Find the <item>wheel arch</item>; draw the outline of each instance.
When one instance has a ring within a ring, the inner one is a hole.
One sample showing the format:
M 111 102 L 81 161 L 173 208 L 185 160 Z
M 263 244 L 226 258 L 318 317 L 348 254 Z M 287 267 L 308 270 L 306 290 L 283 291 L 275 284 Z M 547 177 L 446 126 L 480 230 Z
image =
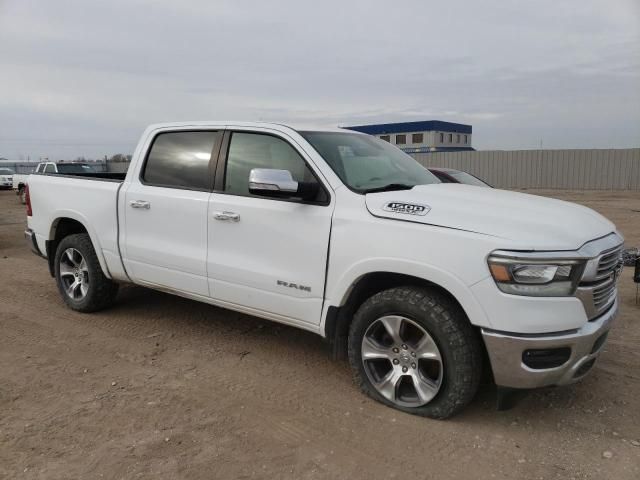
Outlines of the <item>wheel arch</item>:
M 377 270 L 362 274 L 352 281 L 337 304 L 329 305 L 323 319 L 325 324 L 321 326 L 321 331 L 331 346 L 332 359 L 344 359 L 347 355 L 347 341 L 349 329 L 353 316 L 361 304 L 367 299 L 378 292 L 392 288 L 403 286 L 417 286 L 436 290 L 451 300 L 465 315 L 472 325 L 477 326 L 477 322 L 486 323 L 486 317 L 481 308 L 466 287 L 466 294 L 460 295 L 464 285 L 458 285 L 453 289 L 443 282 L 433 280 L 425 276 L 386 270 Z
M 52 277 L 55 275 L 54 260 L 57 247 L 61 240 L 69 235 L 85 233 L 89 235 L 92 244 L 103 272 L 107 278 L 111 278 L 110 274 L 96 235 L 87 227 L 88 223 L 85 219 L 78 216 L 71 212 L 67 212 L 63 215 L 57 216 L 50 224 L 48 239 L 46 242 L 46 248 L 49 270 Z

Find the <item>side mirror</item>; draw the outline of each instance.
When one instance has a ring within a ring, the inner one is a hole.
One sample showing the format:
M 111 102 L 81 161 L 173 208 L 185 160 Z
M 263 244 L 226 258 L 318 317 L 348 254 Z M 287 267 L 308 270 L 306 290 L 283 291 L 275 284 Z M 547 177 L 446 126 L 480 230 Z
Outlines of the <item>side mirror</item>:
M 315 198 L 318 191 L 318 187 L 316 183 L 306 182 L 298 182 L 293 179 L 290 171 L 277 169 L 251 169 L 249 179 L 249 192 L 253 194 L 271 197 L 282 198 L 299 197 L 305 200 L 311 200 Z
M 249 191 L 254 194 L 267 195 L 276 193 L 283 194 L 295 194 L 298 190 L 298 182 L 294 181 L 290 171 L 286 170 L 272 169 L 251 169 L 249 179 Z

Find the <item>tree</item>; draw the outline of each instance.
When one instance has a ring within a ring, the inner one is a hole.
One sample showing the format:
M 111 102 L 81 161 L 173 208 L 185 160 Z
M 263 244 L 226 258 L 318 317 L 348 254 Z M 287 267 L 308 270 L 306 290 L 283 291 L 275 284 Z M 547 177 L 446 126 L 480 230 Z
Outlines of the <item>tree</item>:
M 129 160 L 124 154 L 115 154 L 108 160 L 111 162 L 125 162 Z

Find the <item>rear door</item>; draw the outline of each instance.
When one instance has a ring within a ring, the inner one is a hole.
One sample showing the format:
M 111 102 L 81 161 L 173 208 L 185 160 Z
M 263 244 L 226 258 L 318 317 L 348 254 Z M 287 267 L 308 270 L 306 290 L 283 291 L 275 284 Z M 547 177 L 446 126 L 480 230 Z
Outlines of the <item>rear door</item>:
M 208 270 L 210 293 L 213 298 L 237 306 L 255 310 L 263 315 L 287 323 L 316 325 L 320 322 L 333 204 L 329 189 L 304 153 L 291 139 L 272 131 L 256 129 L 226 132 L 216 174 L 215 189 L 210 198 L 208 217 Z M 248 189 L 249 174 L 252 168 L 288 169 L 296 181 L 314 181 L 320 184 L 319 194 L 315 200 L 265 198 L 251 194 Z
M 131 278 L 137 282 L 202 296 L 209 296 L 206 269 L 207 243 L 207 211 L 213 176 L 211 164 L 212 155 L 216 156 L 220 147 L 221 133 L 217 131 L 201 130 L 179 130 L 159 133 L 153 140 L 138 176 L 128 186 L 125 194 L 123 245 L 123 261 Z

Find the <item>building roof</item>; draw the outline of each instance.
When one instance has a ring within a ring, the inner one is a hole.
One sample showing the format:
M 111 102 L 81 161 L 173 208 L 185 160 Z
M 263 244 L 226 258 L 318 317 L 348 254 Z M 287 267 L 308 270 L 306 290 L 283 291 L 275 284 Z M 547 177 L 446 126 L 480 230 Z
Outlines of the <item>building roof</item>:
M 472 134 L 472 126 L 470 125 L 434 120 L 421 121 L 379 124 L 353 126 L 343 127 L 346 129 L 352 130 L 373 135 L 403 133 L 426 131 L 439 131 Z

